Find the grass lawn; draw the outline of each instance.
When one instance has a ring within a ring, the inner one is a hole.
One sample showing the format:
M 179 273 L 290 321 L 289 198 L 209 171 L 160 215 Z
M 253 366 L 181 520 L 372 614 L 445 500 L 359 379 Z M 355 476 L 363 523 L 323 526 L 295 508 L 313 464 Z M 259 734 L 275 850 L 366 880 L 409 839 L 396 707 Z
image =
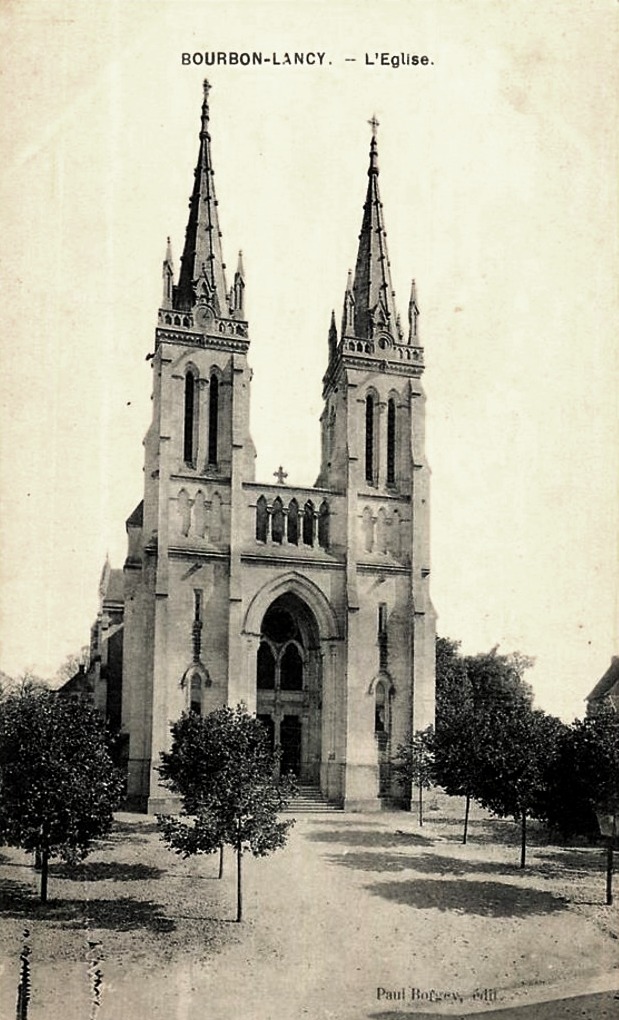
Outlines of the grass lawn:
M 81 866 L 51 865 L 48 905 L 37 903 L 38 877 L 25 853 L 4 847 L 0 854 L 0 1017 L 14 1017 L 24 928 L 29 932 L 32 993 L 28 1020 L 88 1018 L 110 1020 L 127 1015 L 136 1020 L 162 1017 L 273 1020 L 447 1015 L 464 1016 L 539 999 L 619 987 L 619 909 L 604 906 L 604 856 L 601 848 L 548 846 L 533 825 L 527 870 L 518 869 L 519 833 L 513 822 L 492 819 L 474 807 L 468 845 L 461 845 L 461 803 L 443 796 L 435 798 L 422 829 L 409 814 L 351 815 L 340 813 L 299 816 L 286 848 L 266 859 L 245 861 L 245 922 L 236 925 L 233 858 L 228 850 L 224 878 L 218 881 L 216 856 L 182 860 L 160 843 L 154 819 L 120 813 L 114 832 Z

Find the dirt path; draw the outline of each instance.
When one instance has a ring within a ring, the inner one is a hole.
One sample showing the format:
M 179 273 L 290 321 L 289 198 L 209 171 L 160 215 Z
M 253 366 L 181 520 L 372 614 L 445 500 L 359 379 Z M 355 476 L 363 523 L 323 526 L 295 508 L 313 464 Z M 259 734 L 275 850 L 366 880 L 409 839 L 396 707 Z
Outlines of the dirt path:
M 287 848 L 267 859 L 246 861 L 245 921 L 241 927 L 222 919 L 234 917 L 234 888 L 231 859 L 223 883 L 212 880 L 216 864 L 208 858 L 183 862 L 161 847 L 154 832 L 141 833 L 138 843 L 125 840 L 100 852 L 88 875 L 89 937 L 102 942 L 103 997 L 96 1019 L 237 1020 L 294 1020 L 305 1015 L 313 1020 L 356 1020 L 402 1016 L 490 1014 L 499 1006 L 522 1002 L 619 986 L 617 941 L 608 934 L 614 923 L 608 908 L 598 906 L 604 889 L 591 865 L 594 852 L 532 848 L 530 869 L 519 872 L 513 845 L 496 845 L 481 827 L 468 847 L 459 845 L 453 825 L 432 823 L 420 831 L 410 816 L 399 814 L 375 816 L 316 815 L 299 818 Z M 37 946 L 39 969 L 34 973 L 30 1020 L 86 1018 L 89 1011 L 89 991 L 84 958 L 84 926 L 71 926 L 63 913 L 62 932 L 56 928 L 53 945 L 45 947 L 40 922 Z M 3 911 L 18 935 L 26 913 Z M 14 1011 L 14 979 L 8 971 L 7 1000 Z M 114 895 L 117 908 L 121 875 L 121 907 L 108 917 Z

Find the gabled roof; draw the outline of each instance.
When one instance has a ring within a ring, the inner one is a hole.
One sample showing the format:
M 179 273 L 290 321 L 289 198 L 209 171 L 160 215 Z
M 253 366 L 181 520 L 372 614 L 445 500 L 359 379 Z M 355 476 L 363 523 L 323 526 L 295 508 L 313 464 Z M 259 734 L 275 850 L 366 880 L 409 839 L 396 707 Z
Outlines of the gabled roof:
M 585 700 L 589 702 L 594 701 L 600 701 L 610 694 L 613 689 L 619 682 L 619 657 L 613 656 L 609 667 L 597 683 Z
M 127 519 L 126 524 L 127 527 L 143 527 L 143 519 L 144 503 L 142 499 Z
M 63 695 L 71 695 L 92 694 L 94 689 L 89 675 L 85 670 L 83 666 L 80 666 L 77 672 L 68 680 L 56 690 L 56 693 Z

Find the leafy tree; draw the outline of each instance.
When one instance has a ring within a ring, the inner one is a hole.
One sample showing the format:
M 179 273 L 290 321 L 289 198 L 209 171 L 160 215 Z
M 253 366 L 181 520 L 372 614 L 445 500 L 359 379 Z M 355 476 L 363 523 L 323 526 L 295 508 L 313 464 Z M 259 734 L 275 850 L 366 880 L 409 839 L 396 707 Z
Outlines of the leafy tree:
M 610 814 L 619 813 L 619 715 L 609 706 L 602 706 L 595 714 L 573 724 L 572 728 L 575 753 L 575 774 L 584 784 L 588 792 L 589 800 L 595 809 Z
M 487 760 L 493 744 L 485 734 L 488 729 L 492 730 L 492 720 L 510 710 L 529 710 L 533 697 L 531 689 L 522 677 L 532 661 L 519 653 L 500 655 L 497 646 L 489 652 L 470 656 L 461 655 L 459 642 L 438 637 L 436 647 L 436 698 L 435 779 L 449 795 L 465 797 L 463 844 L 467 841 L 470 800 L 477 799 L 476 792 L 481 776 L 493 764 Z
M 471 800 L 479 764 L 477 750 L 477 722 L 474 709 L 473 688 L 467 672 L 467 661 L 459 651 L 459 643 L 448 639 L 438 638 L 436 645 L 436 730 L 434 744 L 435 763 L 434 776 L 437 783 L 451 796 L 461 796 L 465 798 L 465 809 L 463 843 L 467 842 L 468 824 Z
M 286 804 L 295 789 L 292 777 L 278 777 L 278 758 L 269 751 L 265 727 L 240 706 L 235 708 L 223 707 L 203 717 L 191 712 L 184 714 L 172 727 L 172 748 L 161 755 L 160 775 L 167 786 L 182 797 L 183 810 L 180 817 L 159 815 L 158 820 L 164 839 L 172 849 L 186 857 L 199 853 L 213 853 L 226 844 L 234 847 L 237 864 L 237 921 L 242 921 L 242 856 L 248 850 L 256 857 L 265 856 L 284 845 L 293 820 L 277 821 L 277 814 Z
M 434 728 L 430 726 L 423 730 L 416 731 L 408 742 L 398 746 L 394 761 L 394 768 L 396 773 L 402 781 L 408 784 L 415 784 L 418 788 L 418 819 L 421 827 L 423 823 L 423 790 L 431 787 L 434 775 Z
M 515 702 L 497 713 L 486 714 L 481 722 L 479 738 L 483 753 L 475 783 L 475 798 L 499 817 L 512 816 L 521 823 L 521 846 L 520 867 L 524 869 L 526 861 L 526 825 L 528 817 L 545 818 L 545 811 L 548 767 L 557 753 L 565 726 L 561 721 L 538 710 L 533 710 L 524 703 Z
M 48 865 L 51 857 L 58 856 L 69 863 L 83 858 L 90 852 L 92 841 L 110 831 L 114 812 L 122 795 L 122 777 L 113 766 L 108 752 L 105 729 L 99 716 L 90 706 L 61 699 L 55 693 L 28 684 L 0 699 L 0 845 L 12 845 L 37 854 L 41 862 L 41 902 L 47 901 Z
M 590 803 L 596 812 L 612 817 L 614 835 L 608 838 L 606 881 L 606 901 L 610 906 L 613 901 L 612 886 L 614 841 L 617 837 L 619 809 L 619 717 L 612 707 L 602 705 L 595 714 L 573 724 L 574 761 L 576 778 L 585 789 Z

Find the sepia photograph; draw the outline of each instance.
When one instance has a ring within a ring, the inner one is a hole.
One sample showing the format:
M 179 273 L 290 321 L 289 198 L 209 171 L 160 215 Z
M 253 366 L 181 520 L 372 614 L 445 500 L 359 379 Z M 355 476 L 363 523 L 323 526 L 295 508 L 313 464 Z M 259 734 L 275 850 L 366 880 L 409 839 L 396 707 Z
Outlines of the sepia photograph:
M 393 1020 L 442 1016 L 499 1020 L 602 1020 L 619 1008 L 619 643 L 618 166 L 619 16 L 615 0 L 192 0 L 8 0 L 0 8 L 4 110 L 1 210 L 4 311 L 0 399 L 0 1015 L 25 1020 L 248 1018 L 258 1020 Z

